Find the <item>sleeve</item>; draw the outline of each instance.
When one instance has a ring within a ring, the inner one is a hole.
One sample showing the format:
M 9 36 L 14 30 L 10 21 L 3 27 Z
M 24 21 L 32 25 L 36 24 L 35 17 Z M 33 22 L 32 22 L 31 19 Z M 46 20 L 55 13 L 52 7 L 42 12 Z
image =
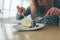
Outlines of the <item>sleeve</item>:
M 54 0 L 53 4 L 55 5 L 52 6 L 59 8 L 60 8 L 60 0 Z
M 31 12 L 30 7 L 28 7 L 24 14 L 26 16 L 28 16 Z M 17 13 L 16 15 L 16 19 L 19 20 L 23 19 L 24 17 L 20 15 Z
M 24 17 L 20 15 L 17 13 L 16 15 L 16 19 L 19 20 L 23 19 Z
M 52 25 L 59 26 L 59 17 L 55 15 L 53 16 L 48 16 L 47 18 L 47 16 L 38 21 L 37 22 L 37 23 L 41 23 L 46 25 L 50 25 L 54 26 Z

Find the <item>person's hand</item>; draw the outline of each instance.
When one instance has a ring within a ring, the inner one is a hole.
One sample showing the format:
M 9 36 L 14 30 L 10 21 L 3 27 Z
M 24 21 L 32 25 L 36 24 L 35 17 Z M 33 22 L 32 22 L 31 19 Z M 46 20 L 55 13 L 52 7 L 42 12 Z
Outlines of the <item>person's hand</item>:
M 20 15 L 23 15 L 25 11 L 25 8 L 17 6 L 17 9 Z
M 49 16 L 58 15 L 56 16 L 60 15 L 60 9 L 56 8 L 57 7 L 53 7 L 51 8 L 47 11 L 46 16 Z

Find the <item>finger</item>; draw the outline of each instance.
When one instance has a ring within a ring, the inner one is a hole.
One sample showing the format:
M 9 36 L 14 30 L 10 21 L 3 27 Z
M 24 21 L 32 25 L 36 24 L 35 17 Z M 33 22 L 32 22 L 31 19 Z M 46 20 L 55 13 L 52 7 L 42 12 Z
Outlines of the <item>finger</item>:
M 25 8 L 22 8 L 22 13 L 26 12 L 25 11 Z
M 56 7 L 54 15 L 56 15 L 58 12 L 57 13 L 58 9 Z
M 18 11 L 19 8 L 18 4 L 16 8 L 17 8 Z
M 23 10 L 23 13 L 25 13 L 25 7 Z
M 46 14 L 46 16 L 49 16 L 50 14 L 51 9 L 49 9 Z
M 53 9 L 51 9 L 50 14 L 50 16 L 52 16 L 55 10 Z
M 54 15 L 56 15 L 57 11 L 55 10 L 53 14 Z
M 49 11 L 50 13 L 49 9 L 46 14 L 46 16 L 49 16 Z

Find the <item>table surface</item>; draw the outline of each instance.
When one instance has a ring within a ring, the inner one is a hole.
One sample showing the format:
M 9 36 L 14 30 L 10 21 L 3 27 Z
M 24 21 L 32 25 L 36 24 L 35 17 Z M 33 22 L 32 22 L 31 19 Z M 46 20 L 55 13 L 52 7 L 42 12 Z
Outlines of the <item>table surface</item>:
M 1 23 L 0 22 L 1 27 L 0 28 L 0 40 L 60 40 L 60 27 L 56 26 L 46 26 L 43 28 L 38 30 L 30 31 L 19 31 L 13 28 L 12 26 L 16 24 L 7 24 L 3 23 L 5 24 Z
M 14 19 L 16 18 L 8 18 L 6 19 L 0 19 L 0 40 L 60 40 L 60 27 L 56 26 L 46 26 L 43 28 L 38 30 L 30 31 L 19 31 L 13 28 L 12 26 L 16 25 L 13 23 L 16 23 L 20 22 Z M 14 20 L 14 21 L 13 22 L 13 20 Z

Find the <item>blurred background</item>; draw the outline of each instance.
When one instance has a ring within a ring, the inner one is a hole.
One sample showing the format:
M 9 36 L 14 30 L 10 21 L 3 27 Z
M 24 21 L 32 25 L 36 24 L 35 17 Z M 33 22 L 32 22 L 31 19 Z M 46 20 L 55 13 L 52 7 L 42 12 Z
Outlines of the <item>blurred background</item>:
M 27 8 L 29 5 L 29 1 L 31 0 L 0 0 L 0 18 L 6 18 L 11 17 L 15 17 L 17 12 L 16 7 L 17 5 L 22 6 L 25 8 Z

